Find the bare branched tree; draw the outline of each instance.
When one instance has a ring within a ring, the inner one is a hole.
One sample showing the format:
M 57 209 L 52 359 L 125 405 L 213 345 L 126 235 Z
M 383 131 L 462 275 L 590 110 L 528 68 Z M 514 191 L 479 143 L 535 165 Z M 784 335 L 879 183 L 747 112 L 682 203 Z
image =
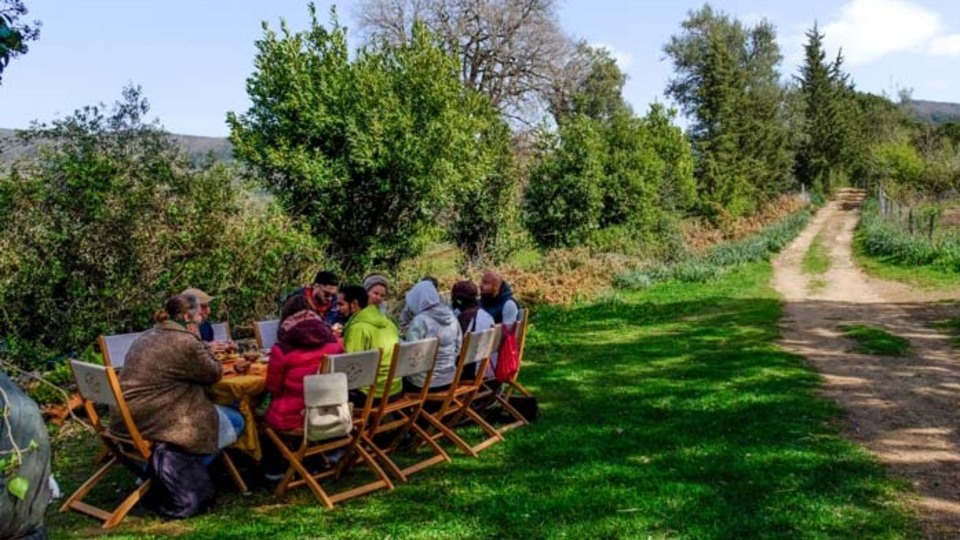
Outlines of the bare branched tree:
M 553 79 L 566 63 L 568 55 L 575 49 L 570 38 L 563 32 L 557 17 L 558 0 L 361 0 L 357 15 L 359 24 L 369 43 L 403 43 L 410 39 L 410 31 L 415 21 L 421 21 L 442 40 L 448 50 L 458 55 L 461 63 L 461 79 L 465 84 L 489 97 L 491 102 L 509 118 L 522 121 L 537 120 L 530 114 L 544 110 L 544 98 L 553 84 Z

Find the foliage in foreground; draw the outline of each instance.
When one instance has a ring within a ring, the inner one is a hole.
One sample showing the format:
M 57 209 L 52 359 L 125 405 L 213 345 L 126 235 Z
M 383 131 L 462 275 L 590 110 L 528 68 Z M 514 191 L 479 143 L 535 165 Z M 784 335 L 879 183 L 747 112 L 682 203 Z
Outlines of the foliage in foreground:
M 215 317 L 235 323 L 246 323 L 276 310 L 276 297 L 293 283 L 304 282 L 321 258 L 312 239 L 273 205 L 254 200 L 229 168 L 218 164 L 195 167 L 166 132 L 154 123 L 143 121 L 149 107 L 136 88 L 128 88 L 111 112 L 89 106 L 49 125 L 36 126 L 23 135 L 42 144 L 38 157 L 17 163 L 10 172 L 0 171 L 0 215 L 17 217 L 0 221 L 0 351 L 20 364 L 39 368 L 46 359 L 90 347 L 98 334 L 140 330 L 150 326 L 150 317 L 167 296 L 193 285 L 221 298 L 215 305 Z
M 224 491 L 212 513 L 182 522 L 165 523 L 136 511 L 109 538 L 158 538 L 176 534 L 185 538 L 297 538 L 321 535 L 326 538 L 699 538 L 908 538 L 916 525 L 898 497 L 903 485 L 891 481 L 867 453 L 844 441 L 834 429 L 837 410 L 814 394 L 820 380 L 801 359 L 777 348 L 780 303 L 768 285 L 772 273 L 768 264 L 743 265 L 712 284 L 666 283 L 601 304 L 536 312 L 521 378 L 538 394 L 544 417 L 536 424 L 508 433 L 506 440 L 473 459 L 454 453 L 454 462 L 428 470 L 395 489 L 345 503 L 332 511 L 323 510 L 305 489 L 296 491 L 280 504 L 262 487 L 246 498 L 234 493 L 226 476 L 221 478 Z M 73 489 L 91 469 L 95 445 L 59 447 L 55 470 L 65 490 Z M 53 537 L 78 538 L 102 534 L 91 520 L 75 513 L 58 514 L 52 508 L 47 518 Z

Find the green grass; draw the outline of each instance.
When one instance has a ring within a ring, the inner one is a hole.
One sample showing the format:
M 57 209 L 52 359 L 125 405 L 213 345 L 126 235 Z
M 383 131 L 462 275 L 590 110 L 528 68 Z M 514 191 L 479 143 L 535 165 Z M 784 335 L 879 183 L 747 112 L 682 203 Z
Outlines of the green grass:
M 830 269 L 831 263 L 829 256 L 823 243 L 822 235 L 818 234 L 811 243 L 802 260 L 802 269 L 805 273 L 813 275 L 820 275 L 824 274 Z
M 837 434 L 838 409 L 815 395 L 821 381 L 802 359 L 778 349 L 780 302 L 770 285 L 771 265 L 761 262 L 738 266 L 711 284 L 667 283 L 652 285 L 643 292 L 617 295 L 606 302 L 563 309 L 541 309 L 535 314 L 521 379 L 538 394 L 543 415 L 540 422 L 508 433 L 505 441 L 471 459 L 454 452 L 454 461 L 414 476 L 408 484 L 346 503 L 332 511 L 323 510 L 305 490 L 298 490 L 279 503 L 263 489 L 246 498 L 233 493 L 227 483 L 213 512 L 181 522 L 164 523 L 139 511 L 107 536 L 118 538 L 155 538 L 179 534 L 186 538 L 491 538 L 899 538 L 916 536 L 916 521 L 903 501 L 907 483 L 890 479 L 872 457 Z M 55 468 L 64 490 L 72 490 L 91 469 L 95 445 L 71 443 L 57 451 Z M 59 515 L 51 508 L 47 519 L 53 538 L 76 538 L 100 535 L 93 520 L 73 513 Z
M 881 328 L 867 325 L 849 325 L 840 327 L 846 336 L 856 341 L 855 351 L 863 354 L 889 356 L 905 356 L 909 351 L 910 345 L 908 340 L 890 333 Z
M 943 268 L 929 265 L 915 266 L 900 264 L 891 261 L 889 257 L 880 257 L 868 255 L 860 245 L 856 245 L 854 251 L 856 263 L 868 274 L 881 279 L 906 283 L 921 289 L 935 291 L 944 291 L 955 290 L 960 284 L 960 274 Z

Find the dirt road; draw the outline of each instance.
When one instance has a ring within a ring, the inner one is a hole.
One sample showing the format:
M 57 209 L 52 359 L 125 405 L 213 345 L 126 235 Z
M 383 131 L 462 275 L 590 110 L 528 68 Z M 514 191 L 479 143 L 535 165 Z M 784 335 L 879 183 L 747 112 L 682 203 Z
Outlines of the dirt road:
M 862 191 L 842 191 L 835 200 L 820 210 L 807 228 L 775 261 L 775 286 L 785 300 L 783 324 L 784 347 L 806 357 L 824 377 L 822 393 L 848 411 L 844 428 L 848 436 L 876 455 L 896 475 L 906 477 L 914 486 L 919 496 L 915 501 L 923 526 L 923 536 L 930 538 L 960 538 L 960 350 L 951 347 L 948 338 L 930 326 L 935 321 L 960 316 L 959 294 L 930 293 L 902 284 L 874 279 L 864 274 L 853 262 L 851 246 L 864 195 Z M 851 352 L 854 343 L 841 335 L 840 325 L 865 324 L 879 326 L 910 341 L 913 349 L 908 357 L 868 356 Z M 814 279 L 801 271 L 801 260 L 818 233 L 829 254 L 832 265 L 826 275 Z

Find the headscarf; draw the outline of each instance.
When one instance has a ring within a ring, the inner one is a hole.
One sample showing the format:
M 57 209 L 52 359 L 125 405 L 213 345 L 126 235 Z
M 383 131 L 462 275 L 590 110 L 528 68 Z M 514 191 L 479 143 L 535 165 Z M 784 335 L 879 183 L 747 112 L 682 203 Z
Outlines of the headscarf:
M 295 349 L 308 350 L 318 348 L 337 340 L 330 327 L 317 313 L 309 309 L 297 312 L 290 316 L 282 322 L 278 330 L 277 343 L 283 353 L 286 354 Z

